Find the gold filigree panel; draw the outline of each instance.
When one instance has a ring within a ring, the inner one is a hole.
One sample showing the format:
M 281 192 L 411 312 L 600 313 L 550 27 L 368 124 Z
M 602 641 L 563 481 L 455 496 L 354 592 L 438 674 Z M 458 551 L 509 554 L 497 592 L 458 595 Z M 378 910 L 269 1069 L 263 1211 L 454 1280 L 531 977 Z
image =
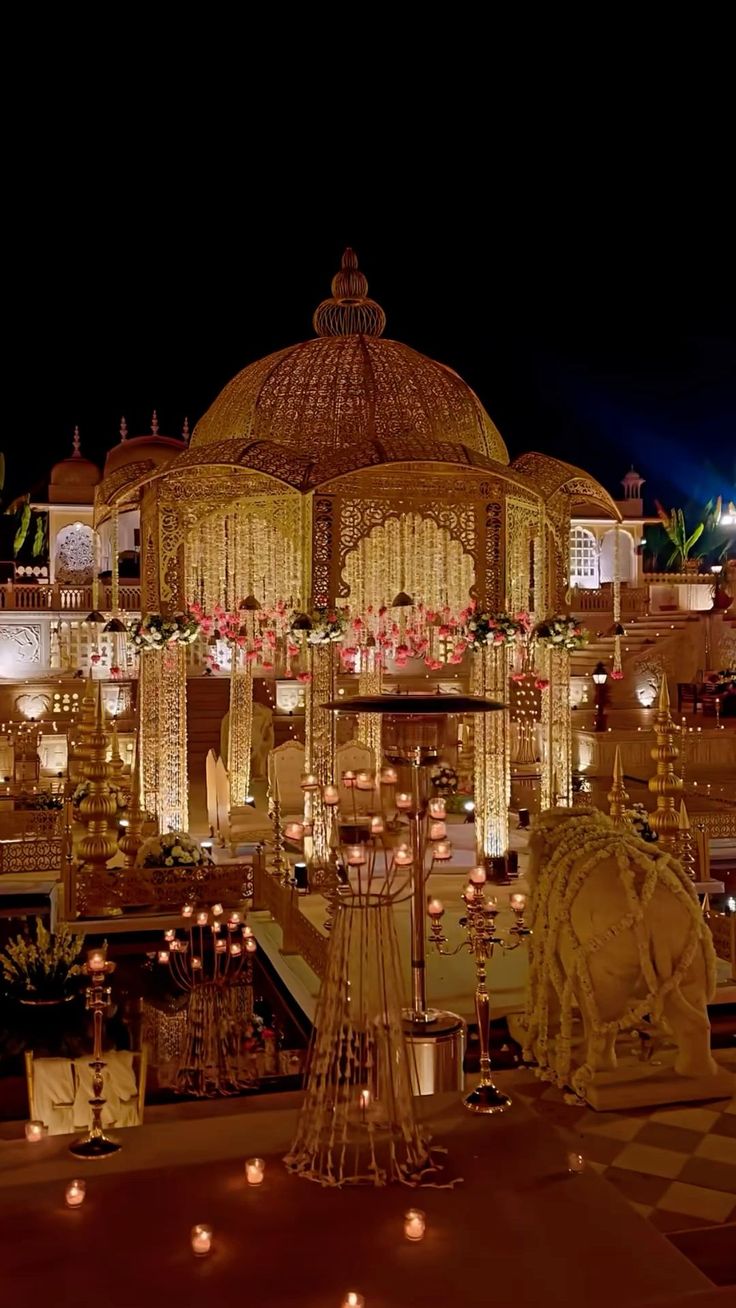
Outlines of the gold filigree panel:
M 338 594 L 349 599 L 351 609 L 360 612 L 390 604 L 398 591 L 408 592 L 415 601 L 434 609 L 446 605 L 457 611 L 468 604 L 475 579 L 475 534 L 473 509 L 456 512 L 449 508 L 434 512 L 397 514 L 374 505 L 366 505 L 366 514 L 355 514 L 355 505 L 344 505 L 341 536 L 341 555 L 346 519 L 352 528 L 351 538 L 360 533 L 356 545 L 346 554 Z M 371 520 L 377 524 L 365 530 Z

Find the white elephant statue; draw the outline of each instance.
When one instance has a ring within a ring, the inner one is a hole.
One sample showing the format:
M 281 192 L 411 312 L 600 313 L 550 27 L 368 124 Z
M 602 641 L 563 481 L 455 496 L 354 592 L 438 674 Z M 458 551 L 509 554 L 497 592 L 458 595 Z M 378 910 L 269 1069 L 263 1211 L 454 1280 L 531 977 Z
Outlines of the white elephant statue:
M 525 1019 L 524 1056 L 538 1063 L 543 1074 L 581 1094 L 596 1072 L 612 1070 L 616 1065 L 615 1041 L 619 1031 L 635 1028 L 646 1016 L 670 1028 L 678 1048 L 674 1071 L 685 1077 L 714 1074 L 718 1070 L 710 1051 L 710 1026 L 706 1007 L 716 988 L 716 961 L 712 940 L 694 889 L 679 861 L 593 810 L 572 814 L 570 809 L 555 809 L 539 815 L 530 839 L 530 966 Z M 570 1051 L 574 1008 L 580 1011 L 584 1033 L 585 1061 L 573 1071 Z

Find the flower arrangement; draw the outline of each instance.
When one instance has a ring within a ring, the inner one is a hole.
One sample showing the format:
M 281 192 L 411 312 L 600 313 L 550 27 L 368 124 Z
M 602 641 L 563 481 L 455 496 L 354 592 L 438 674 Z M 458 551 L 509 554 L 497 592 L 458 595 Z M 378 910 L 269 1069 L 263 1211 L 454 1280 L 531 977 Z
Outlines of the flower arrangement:
M 534 628 L 532 634 L 535 640 L 545 643 L 554 648 L 571 651 L 584 647 L 589 639 L 590 632 L 573 618 L 564 614 L 556 614 L 537 624 Z
M 145 867 L 183 867 L 190 869 L 212 863 L 211 855 L 200 847 L 187 832 L 170 831 L 161 835 L 145 840 L 138 852 L 135 865 Z
M 62 795 L 53 793 L 49 791 L 42 790 L 34 793 L 27 793 L 19 795 L 14 803 L 17 810 L 41 812 L 58 812 L 63 808 L 64 800 Z
M 291 636 L 295 638 L 306 634 L 307 643 L 315 645 L 342 641 L 347 627 L 348 619 L 347 610 L 331 609 L 317 609 L 311 615 L 301 612 L 293 612 L 289 630 Z
M 467 643 L 474 649 L 480 649 L 486 646 L 509 646 L 528 636 L 531 630 L 531 621 L 527 613 L 512 615 L 505 613 L 494 615 L 487 611 L 471 608 L 467 613 Z
M 624 811 L 624 816 L 637 836 L 648 843 L 655 843 L 658 839 L 658 835 L 649 824 L 649 815 L 643 804 L 637 803 Z
M 439 764 L 433 768 L 430 777 L 431 783 L 437 795 L 448 796 L 454 794 L 457 789 L 459 779 L 457 771 L 449 765 L 443 764 Z
M 36 918 L 36 936 L 35 941 L 20 935 L 8 943 L 0 956 L 6 992 L 17 999 L 28 1001 L 63 1001 L 74 993 L 75 979 L 81 972 L 80 958 L 84 942 L 84 936 L 74 935 L 65 927 L 53 934 L 48 932 L 40 918 Z
M 189 644 L 193 643 L 199 634 L 200 624 L 197 618 L 191 613 L 179 613 L 166 617 L 160 613 L 148 613 L 129 627 L 130 638 L 137 649 L 162 648 L 167 645 L 176 643 Z

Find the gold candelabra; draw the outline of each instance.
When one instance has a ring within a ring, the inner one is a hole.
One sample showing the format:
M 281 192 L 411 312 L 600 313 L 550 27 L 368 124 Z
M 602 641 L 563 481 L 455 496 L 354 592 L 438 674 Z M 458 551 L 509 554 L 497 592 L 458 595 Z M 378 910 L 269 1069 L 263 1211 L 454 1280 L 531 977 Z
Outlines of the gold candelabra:
M 626 809 L 629 797 L 624 787 L 624 777 L 620 749 L 618 743 L 615 750 L 612 787 L 607 796 L 610 805 L 609 812 L 615 827 L 622 829 L 629 826 L 626 816 Z
M 440 899 L 430 898 L 427 908 L 431 927 L 430 940 L 440 955 L 452 957 L 465 947 L 474 959 L 476 968 L 475 1008 L 480 1044 L 480 1079 L 478 1085 L 463 1100 L 468 1111 L 480 1114 L 500 1113 L 510 1107 L 512 1100 L 493 1083 L 490 1053 L 490 998 L 486 983 L 487 964 L 492 957 L 495 945 L 508 952 L 520 946 L 531 933 L 524 923 L 526 895 L 519 893 L 511 894 L 510 903 L 515 920 L 508 933 L 509 939 L 496 933 L 496 922 L 499 906 L 495 897 L 487 898 L 485 893 L 486 873 L 482 866 L 471 870 L 469 882 L 463 894 L 467 914 L 459 920 L 467 935 L 454 949 L 446 949 L 447 939 L 441 928 L 445 909 Z
M 102 1040 L 103 1018 L 110 1005 L 111 987 L 106 984 L 106 979 L 115 969 L 115 963 L 107 960 L 105 946 L 88 951 L 87 961 L 83 966 L 83 970 L 91 980 L 86 990 L 86 1008 L 92 1012 L 94 1037 L 92 1061 L 90 1065 L 93 1071 L 93 1096 L 89 1101 L 92 1111 L 92 1122 L 88 1133 L 70 1146 L 70 1153 L 81 1159 L 101 1159 L 118 1152 L 121 1146 L 118 1141 L 106 1135 L 102 1126 L 102 1111 L 106 1100 L 102 1097 L 103 1085 L 103 1070 L 106 1065 L 102 1056 Z
M 657 710 L 654 716 L 653 725 L 656 737 L 656 744 L 651 751 L 651 756 L 657 765 L 656 775 L 649 779 L 648 786 L 650 792 L 656 795 L 656 809 L 649 818 L 651 828 L 657 833 L 660 846 L 671 849 L 676 842 L 679 829 L 679 819 L 674 800 L 682 793 L 683 783 L 674 770 L 674 764 L 679 756 L 679 751 L 674 743 L 676 728 L 670 713 L 670 704 L 666 673 L 663 671 Z

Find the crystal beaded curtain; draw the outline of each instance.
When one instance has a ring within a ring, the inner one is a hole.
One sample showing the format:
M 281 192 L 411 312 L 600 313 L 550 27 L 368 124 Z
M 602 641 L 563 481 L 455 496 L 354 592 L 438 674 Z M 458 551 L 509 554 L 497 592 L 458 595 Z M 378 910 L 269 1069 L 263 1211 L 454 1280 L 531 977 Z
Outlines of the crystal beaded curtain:
M 433 520 L 411 513 L 387 521 L 373 529 L 346 558 L 343 576 L 350 589 L 348 602 L 352 611 L 364 613 L 370 608 L 390 604 L 397 593 L 404 591 L 410 594 L 415 602 L 438 608 L 446 605 L 456 611 L 468 606 L 474 578 L 473 558 L 463 552 L 461 544 Z
M 195 600 L 210 614 L 217 604 L 230 611 L 236 608 L 247 595 L 254 594 L 261 604 L 270 605 L 283 598 L 296 604 L 301 598 L 302 574 L 301 541 L 302 513 L 300 497 L 262 497 L 230 507 L 226 513 L 214 513 L 197 522 L 189 531 L 187 539 L 187 595 L 190 602 Z

